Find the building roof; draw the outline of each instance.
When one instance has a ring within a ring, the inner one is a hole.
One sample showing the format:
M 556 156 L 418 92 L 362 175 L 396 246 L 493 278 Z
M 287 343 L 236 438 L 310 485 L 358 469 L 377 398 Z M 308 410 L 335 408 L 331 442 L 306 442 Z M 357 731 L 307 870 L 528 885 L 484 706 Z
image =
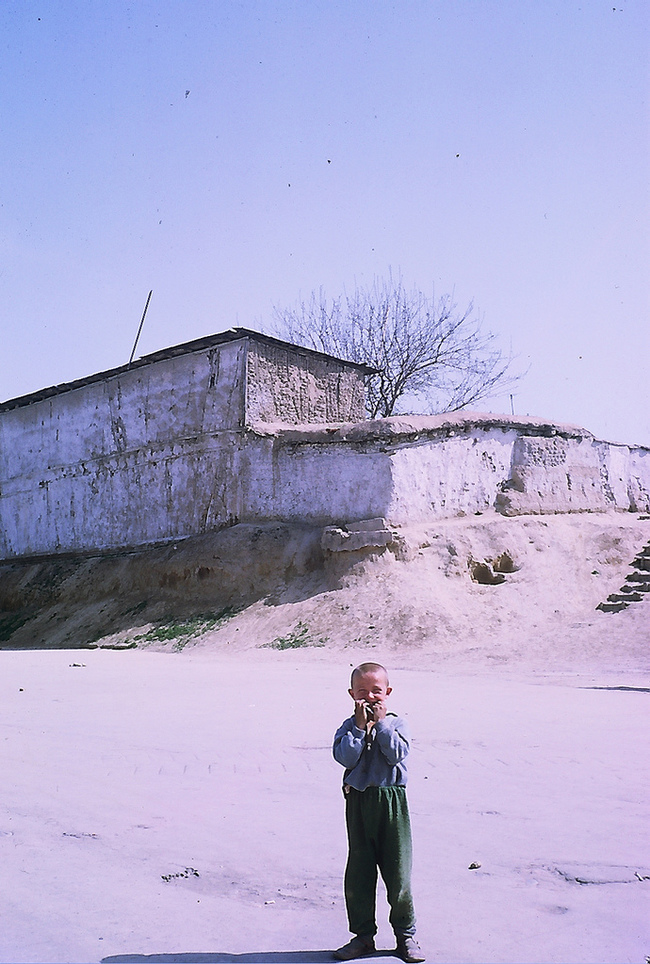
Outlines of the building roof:
M 0 412 L 30 405 L 56 395 L 62 394 L 106 379 L 174 357 L 201 351 L 229 342 L 248 339 L 277 348 L 290 350 L 299 355 L 305 355 L 337 362 L 343 366 L 357 369 L 364 375 L 372 374 L 375 370 L 366 365 L 344 360 L 331 355 L 295 345 L 250 329 L 238 327 L 157 351 L 134 360 L 129 364 L 42 389 L 35 392 L 0 403 Z

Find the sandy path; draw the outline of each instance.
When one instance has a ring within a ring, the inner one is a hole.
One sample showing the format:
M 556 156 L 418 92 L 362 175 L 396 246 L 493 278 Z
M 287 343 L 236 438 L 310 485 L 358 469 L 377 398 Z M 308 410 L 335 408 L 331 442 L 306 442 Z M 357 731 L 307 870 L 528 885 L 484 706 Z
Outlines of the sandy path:
M 341 883 L 345 852 L 340 770 L 329 754 L 332 732 L 350 710 L 345 678 L 358 653 L 318 651 L 215 656 L 205 651 L 171 655 L 146 652 L 3 652 L 0 680 L 1 807 L 0 838 L 2 914 L 0 961 L 86 962 L 128 960 L 272 961 L 329 960 L 328 950 L 347 939 Z M 647 830 L 647 715 L 650 696 L 638 675 L 553 677 L 443 674 L 405 669 L 393 673 L 393 707 L 408 716 L 416 738 L 411 761 L 410 795 L 416 850 L 415 888 L 420 937 L 432 961 L 642 961 L 650 951 L 648 924 L 650 860 Z M 393 946 L 382 898 L 378 947 Z

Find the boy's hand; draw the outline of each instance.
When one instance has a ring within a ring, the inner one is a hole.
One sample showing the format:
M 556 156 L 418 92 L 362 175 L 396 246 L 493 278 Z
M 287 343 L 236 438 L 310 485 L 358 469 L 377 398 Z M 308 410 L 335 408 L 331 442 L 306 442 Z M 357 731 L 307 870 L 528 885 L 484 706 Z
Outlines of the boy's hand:
M 372 706 L 373 714 L 373 722 L 377 722 L 386 718 L 387 713 L 387 709 L 385 703 L 380 701 L 376 701 Z
M 367 705 L 363 700 L 355 701 L 355 724 L 359 729 L 366 730 L 367 728 L 368 719 L 366 711 Z
M 355 724 L 358 728 L 369 732 L 376 722 L 385 718 L 387 712 L 386 705 L 380 701 L 370 704 L 363 701 L 355 701 Z

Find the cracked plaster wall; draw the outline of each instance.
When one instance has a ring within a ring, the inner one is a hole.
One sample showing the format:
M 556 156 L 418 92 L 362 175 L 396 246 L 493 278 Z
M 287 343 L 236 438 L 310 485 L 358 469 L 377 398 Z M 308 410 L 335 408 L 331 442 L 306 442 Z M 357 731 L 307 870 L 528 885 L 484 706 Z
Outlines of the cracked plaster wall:
M 380 517 L 401 525 L 484 512 L 494 508 L 506 515 L 619 510 L 650 511 L 650 450 L 598 442 L 588 435 L 531 426 L 536 434 L 526 435 L 526 425 L 515 425 L 505 418 L 497 425 L 463 424 L 462 412 L 450 430 L 442 418 L 418 419 L 419 431 L 388 432 L 389 437 L 369 422 L 336 432 L 330 440 L 307 431 L 301 443 L 295 431 L 275 439 L 271 457 L 261 458 L 262 474 L 251 496 L 243 500 L 255 517 L 334 523 Z
M 250 436 L 247 447 L 250 457 L 242 482 L 242 503 L 244 507 L 244 521 L 282 520 L 323 525 L 363 519 L 377 515 L 376 507 L 389 505 L 392 491 L 391 465 L 385 454 L 374 444 L 363 446 L 346 443 L 291 442 L 275 437 Z
M 567 437 L 558 434 L 550 437 L 518 437 L 513 443 L 510 476 L 496 497 L 496 506 L 504 515 L 541 514 L 565 512 L 604 511 L 608 509 L 622 509 L 636 511 L 650 511 L 650 466 L 648 450 L 630 448 L 597 441 L 590 435 Z
M 244 413 L 244 389 L 245 343 L 236 342 L 203 352 L 180 355 L 14 409 L 0 414 L 0 556 L 7 556 L 142 544 L 189 534 L 228 518 L 223 479 L 238 478 L 233 470 Z
M 278 422 L 303 424 L 362 421 L 365 417 L 365 394 L 363 378 L 359 371 L 330 358 L 302 353 L 261 342 L 250 342 L 247 364 L 247 424 Z
M 381 517 L 397 525 L 497 510 L 506 515 L 619 510 L 650 512 L 650 450 L 600 442 L 583 430 L 547 425 L 536 419 L 514 421 L 460 413 L 452 417 L 397 419 L 320 429 L 287 430 L 262 440 L 257 450 L 254 484 L 248 487 L 253 475 L 247 472 L 242 501 L 248 519 L 277 518 L 331 524 Z
M 391 455 L 393 487 L 392 499 L 385 515 L 393 521 L 401 523 L 482 512 L 493 506 L 500 484 L 509 477 L 513 446 L 518 438 L 516 429 L 477 430 L 466 434 L 425 439 L 397 446 Z
M 246 434 L 245 426 L 253 417 L 271 422 L 356 416 L 363 401 L 362 373 L 335 361 L 276 348 L 244 338 L 210 348 L 168 357 L 0 413 L 0 558 L 147 544 L 205 532 L 262 511 L 279 518 L 286 501 L 297 507 L 311 502 L 308 481 L 296 484 L 280 497 L 280 488 L 256 492 L 275 479 L 264 440 Z

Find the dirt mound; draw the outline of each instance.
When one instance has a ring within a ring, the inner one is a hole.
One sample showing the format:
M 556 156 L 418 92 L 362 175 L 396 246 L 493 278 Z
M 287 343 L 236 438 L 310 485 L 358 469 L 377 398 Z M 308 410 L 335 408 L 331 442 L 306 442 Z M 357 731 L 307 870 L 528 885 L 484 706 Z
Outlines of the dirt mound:
M 329 553 L 320 548 L 321 529 L 280 524 L 267 526 L 241 525 L 165 547 L 101 557 L 54 559 L 6 564 L 0 568 L 0 635 L 6 648 L 48 647 L 127 646 L 180 649 L 188 645 L 235 651 L 255 647 L 390 650 L 410 664 L 453 661 L 509 661 L 533 657 L 552 667 L 560 662 L 597 656 L 615 662 L 619 654 L 646 661 L 650 634 L 650 599 L 643 598 L 619 613 L 602 613 L 595 608 L 621 587 L 637 554 L 650 539 L 650 519 L 625 513 L 506 518 L 487 514 L 397 530 L 393 544 L 365 551 Z

